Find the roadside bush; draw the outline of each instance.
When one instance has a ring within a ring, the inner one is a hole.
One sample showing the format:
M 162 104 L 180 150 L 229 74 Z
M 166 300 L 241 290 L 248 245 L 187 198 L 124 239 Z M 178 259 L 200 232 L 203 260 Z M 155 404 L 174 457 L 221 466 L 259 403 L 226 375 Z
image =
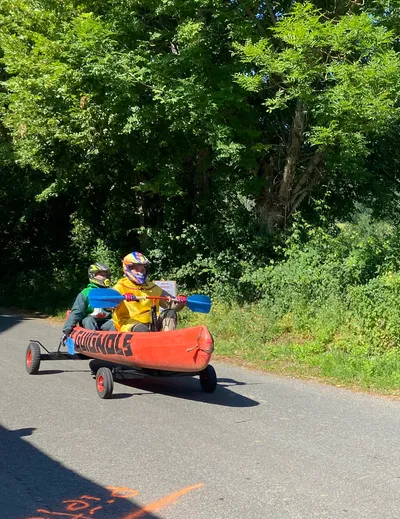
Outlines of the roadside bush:
M 296 232 L 291 235 L 283 252 L 283 260 L 276 263 L 271 262 L 266 266 L 253 271 L 248 269 L 242 276 L 240 282 L 253 285 L 259 296 L 275 309 L 278 315 L 282 315 L 286 312 L 304 313 L 312 315 L 326 304 L 327 300 L 346 299 L 349 287 L 365 285 L 377 276 L 398 267 L 400 254 L 398 232 L 394 226 L 373 221 L 369 218 L 363 217 L 360 223 L 353 224 L 349 223 L 340 225 L 328 231 L 322 228 L 312 229 L 308 232 L 308 240 L 304 242 L 296 239 Z
M 387 273 L 372 280 L 367 284 L 363 286 L 359 286 L 349 287 L 347 298 L 347 303 L 349 314 L 355 326 L 358 326 L 359 334 L 368 344 L 368 352 L 371 354 L 377 354 L 382 353 L 386 350 L 396 347 L 400 344 L 400 273 Z

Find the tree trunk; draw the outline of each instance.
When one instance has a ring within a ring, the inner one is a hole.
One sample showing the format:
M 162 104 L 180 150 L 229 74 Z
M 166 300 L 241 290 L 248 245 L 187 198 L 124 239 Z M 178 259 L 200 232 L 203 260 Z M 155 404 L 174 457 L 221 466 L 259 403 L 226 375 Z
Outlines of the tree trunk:
M 320 182 L 323 176 L 322 170 L 323 164 L 322 154 L 320 150 L 316 150 L 305 166 L 302 154 L 304 128 L 306 117 L 306 111 L 303 102 L 299 100 L 297 102 L 290 135 L 290 140 L 286 148 L 286 158 L 283 171 L 279 172 L 275 166 L 277 161 L 270 157 L 268 161 L 263 160 L 259 169 L 261 176 L 267 179 L 267 184 L 260 195 L 256 205 L 261 222 L 266 226 L 269 233 L 273 234 L 286 226 L 288 221 L 293 213 L 307 196 L 315 185 Z

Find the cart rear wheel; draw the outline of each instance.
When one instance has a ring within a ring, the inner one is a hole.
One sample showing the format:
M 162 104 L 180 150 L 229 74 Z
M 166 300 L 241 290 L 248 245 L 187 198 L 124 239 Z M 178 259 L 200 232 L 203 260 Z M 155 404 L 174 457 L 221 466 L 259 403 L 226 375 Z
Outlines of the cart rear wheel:
M 41 355 L 40 351 L 40 347 L 37 343 L 30 342 L 27 348 L 26 352 L 25 363 L 27 372 L 32 375 L 38 373 L 40 365 Z
M 208 365 L 204 370 L 200 372 L 200 384 L 204 392 L 211 393 L 215 391 L 217 387 L 217 378 L 215 370 L 212 365 Z
M 105 399 L 109 399 L 113 392 L 113 378 L 111 370 L 105 367 L 102 367 L 98 369 L 96 376 L 96 386 L 97 392 L 100 398 Z

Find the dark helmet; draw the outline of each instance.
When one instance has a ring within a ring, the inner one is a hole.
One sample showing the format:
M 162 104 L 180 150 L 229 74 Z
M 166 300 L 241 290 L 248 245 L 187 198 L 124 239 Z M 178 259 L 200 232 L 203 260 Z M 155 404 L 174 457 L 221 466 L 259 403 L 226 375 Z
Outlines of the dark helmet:
M 102 288 L 106 288 L 110 286 L 111 282 L 111 274 L 110 269 L 107 265 L 100 263 L 96 263 L 90 265 L 88 269 L 88 275 L 90 282 Z M 106 276 L 102 279 L 95 278 L 99 272 L 105 272 Z

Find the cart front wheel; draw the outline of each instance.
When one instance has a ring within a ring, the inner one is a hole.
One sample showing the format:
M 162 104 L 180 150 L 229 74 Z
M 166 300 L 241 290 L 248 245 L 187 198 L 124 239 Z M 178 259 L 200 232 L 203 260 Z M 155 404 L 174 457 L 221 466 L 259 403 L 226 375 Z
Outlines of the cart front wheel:
M 102 367 L 97 370 L 96 376 L 96 386 L 97 392 L 100 398 L 105 399 L 110 398 L 113 392 L 113 378 L 110 368 Z
M 38 373 L 40 365 L 41 355 L 40 351 L 40 347 L 37 343 L 30 342 L 27 348 L 26 352 L 25 363 L 27 372 L 32 375 Z
M 217 378 L 215 370 L 212 365 L 208 365 L 204 370 L 200 372 L 200 384 L 204 392 L 211 393 L 215 391 L 217 387 Z

